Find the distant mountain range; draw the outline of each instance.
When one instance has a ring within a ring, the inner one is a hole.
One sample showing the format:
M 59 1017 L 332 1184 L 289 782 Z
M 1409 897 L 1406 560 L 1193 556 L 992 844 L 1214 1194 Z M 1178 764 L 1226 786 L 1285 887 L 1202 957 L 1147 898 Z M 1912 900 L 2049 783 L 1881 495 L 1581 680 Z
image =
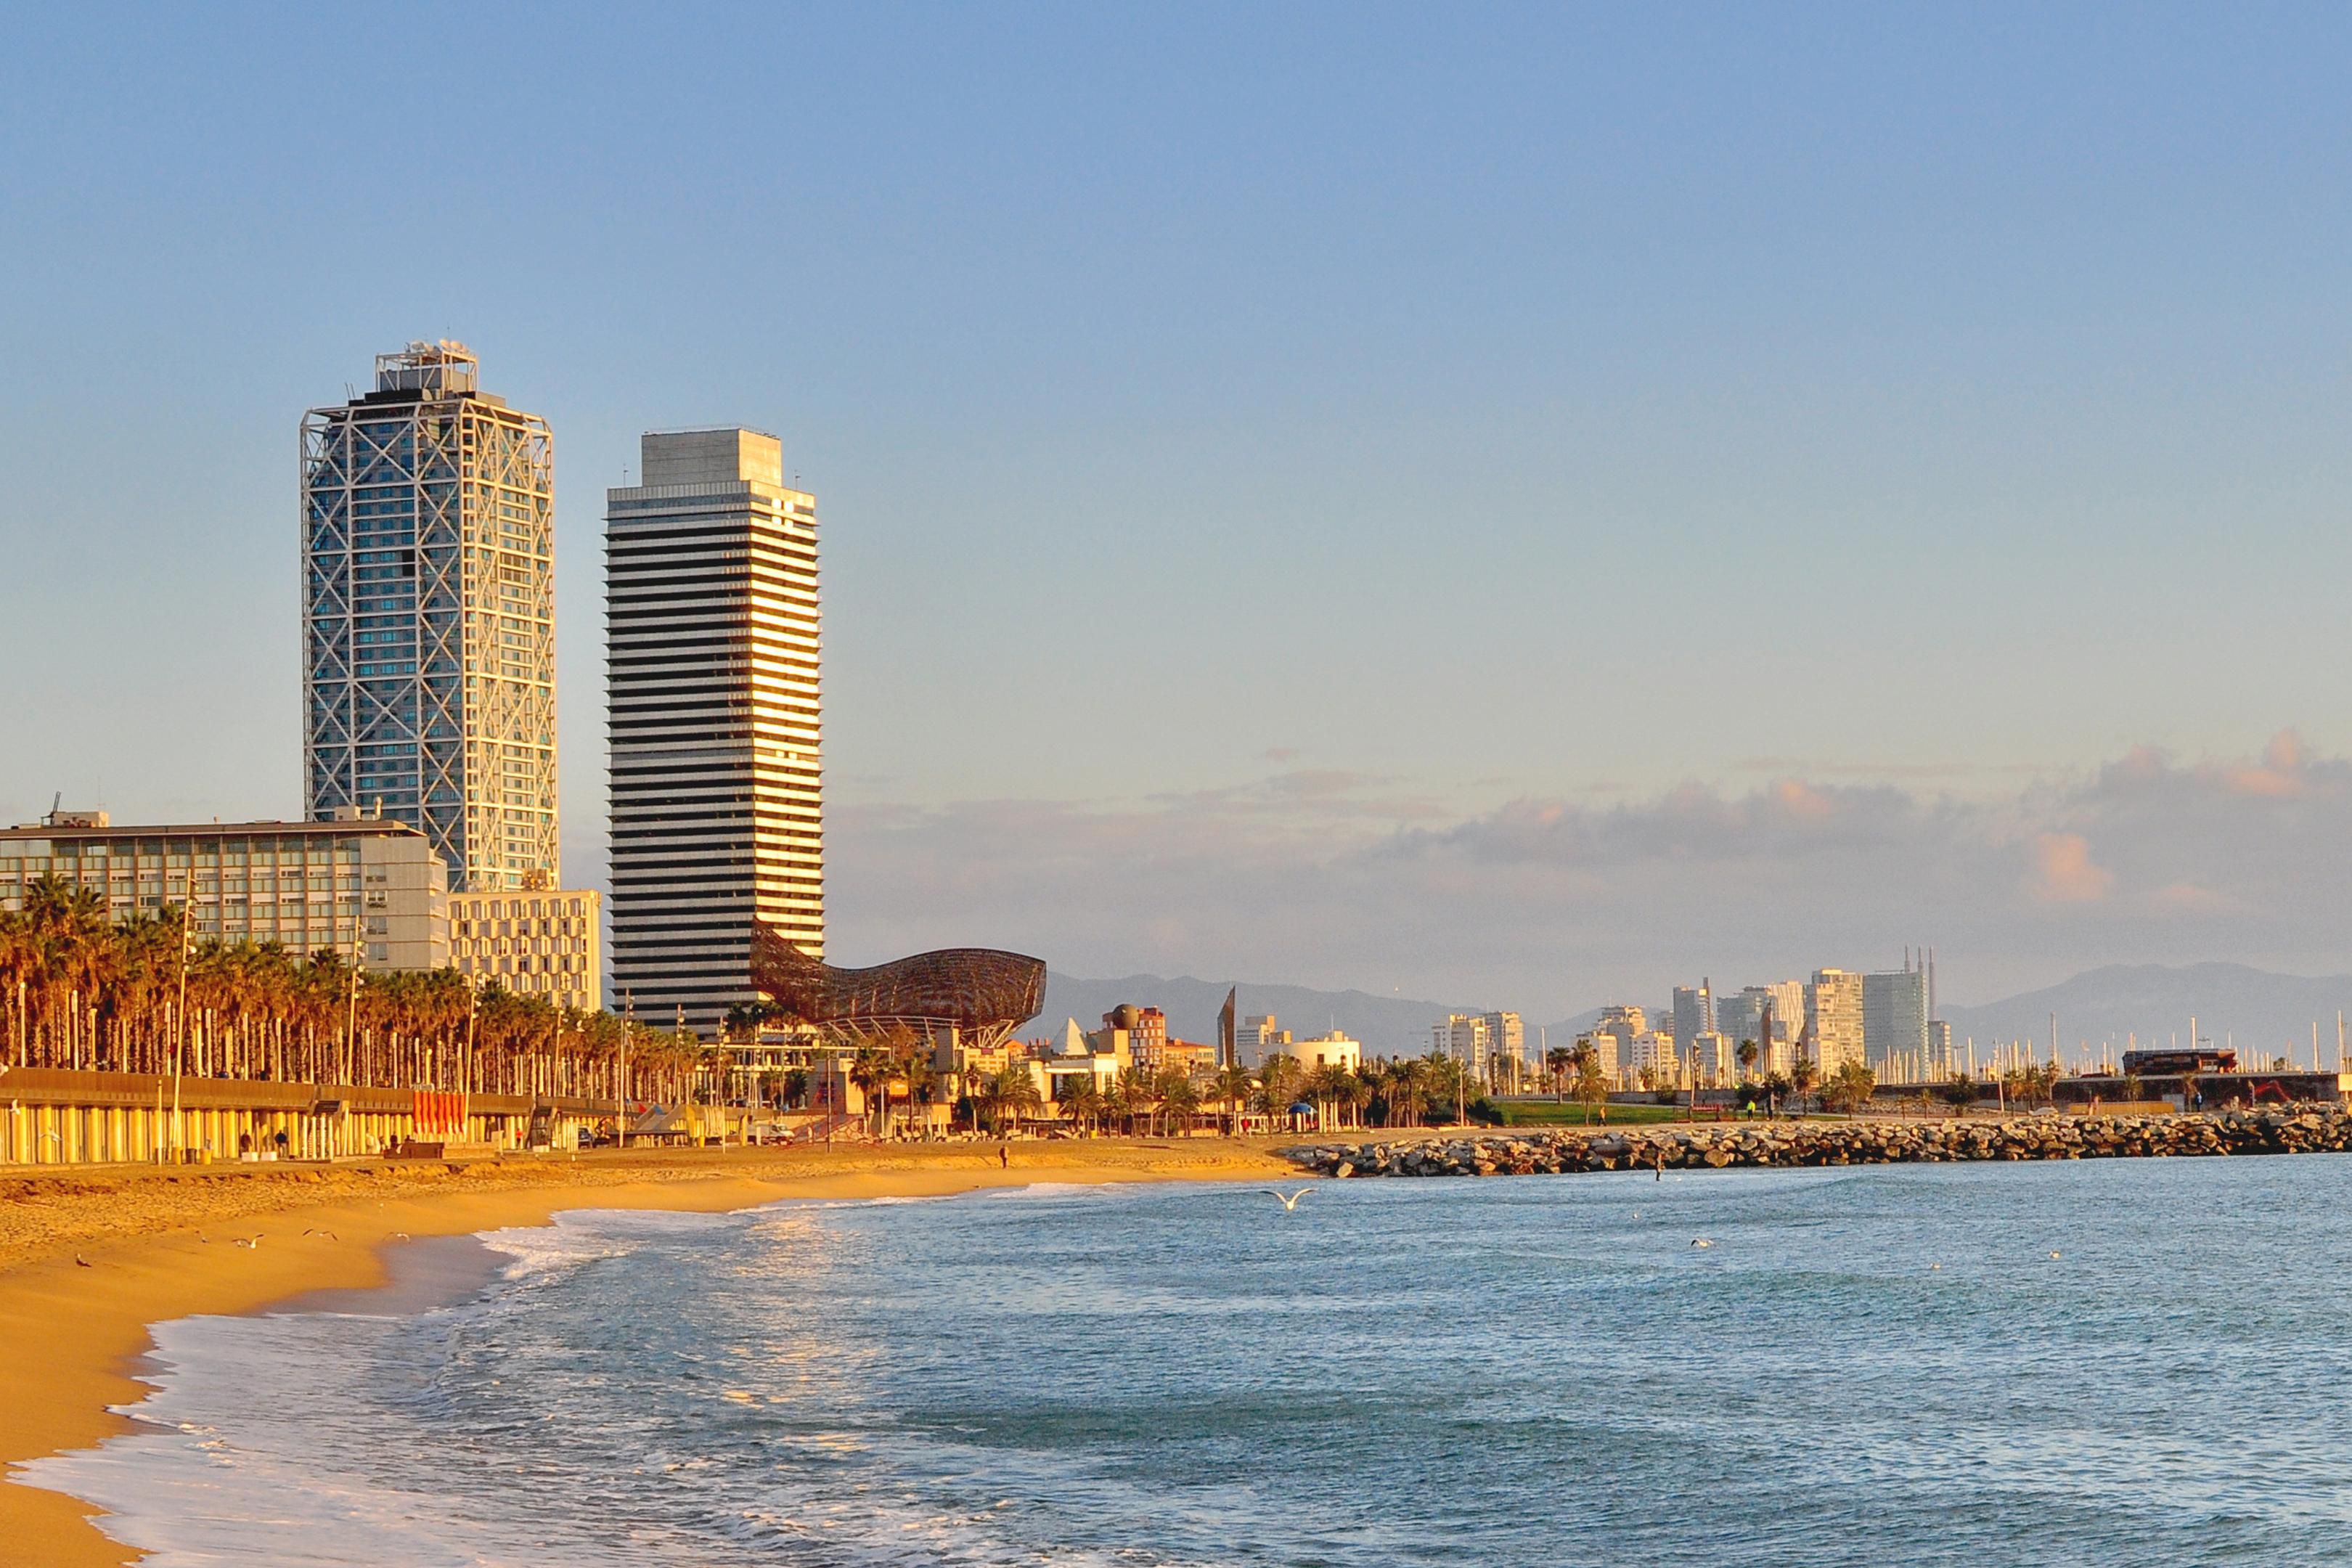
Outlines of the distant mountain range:
M 2062 1044 L 2070 1054 L 2081 1041 L 2123 1045 L 2135 1035 L 2143 1045 L 2186 1038 L 2192 1014 L 2200 1035 L 2245 1053 L 2275 1054 L 2291 1048 L 2297 1060 L 2308 1060 L 2313 1023 L 2317 1023 L 2324 1061 L 2334 1064 L 2336 1011 L 2352 1016 L 2352 975 L 2308 977 L 2269 973 L 2241 964 L 2215 963 L 2184 966 L 2115 965 L 2089 971 L 2053 986 L 1976 1006 L 1945 1005 L 1957 1045 L 1973 1037 L 1979 1048 L 2021 1038 L 2047 1047 L 2053 1012 Z M 1430 1026 L 1453 1012 L 1478 1011 L 1475 1007 L 1343 991 L 1244 984 L 1238 986 L 1238 1014 L 1273 1014 L 1294 1033 L 1312 1036 L 1335 1026 L 1377 1056 L 1418 1055 L 1429 1049 Z M 1097 1028 L 1103 1014 L 1123 1002 L 1158 1005 L 1169 1014 L 1171 1031 L 1181 1038 L 1212 1043 L 1229 982 L 1140 974 L 1108 980 L 1092 980 L 1050 973 L 1044 1013 L 1022 1031 L 1029 1037 L 1059 1030 L 1066 1017 Z M 1564 1045 L 1598 1022 L 1600 1008 L 1527 1030 L 1530 1052 L 1544 1037 Z
M 2070 1053 L 2081 1042 L 2126 1044 L 2135 1034 L 2142 1046 L 2188 1040 L 2190 1016 L 2196 1016 L 2198 1033 L 2218 1045 L 2233 1043 L 2242 1054 L 2292 1052 L 2297 1060 L 2309 1060 L 2313 1025 L 2317 1025 L 2323 1061 L 2336 1062 L 2336 1021 L 2339 1008 L 2352 1016 L 2352 975 L 2308 977 L 2271 973 L 2235 963 L 2210 963 L 2185 966 L 2117 965 L 2095 969 L 2047 988 L 1973 1007 L 1946 1006 L 1956 1044 L 1973 1037 L 1979 1047 L 2022 1038 L 2048 1047 L 2053 1012 L 2061 1044 Z

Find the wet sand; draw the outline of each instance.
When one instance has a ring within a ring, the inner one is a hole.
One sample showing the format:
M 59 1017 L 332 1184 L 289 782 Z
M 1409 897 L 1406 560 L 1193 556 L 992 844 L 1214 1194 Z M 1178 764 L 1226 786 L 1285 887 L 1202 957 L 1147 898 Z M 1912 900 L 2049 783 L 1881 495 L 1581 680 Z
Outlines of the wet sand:
M 471 1269 L 478 1281 L 493 1263 L 477 1243 L 408 1244 L 539 1223 L 564 1208 L 654 1208 L 718 1213 L 789 1198 L 942 1195 L 1010 1184 L 1287 1178 L 1296 1169 L 1272 1152 L 1279 1141 L 1200 1139 L 1015 1142 L 1003 1169 L 994 1145 L 835 1146 L 782 1150 L 614 1152 L 450 1164 L 438 1162 L 321 1167 L 259 1165 L 171 1172 L 143 1167 L 83 1167 L 50 1173 L 0 1173 L 0 1465 L 89 1446 L 129 1426 L 110 1408 L 136 1402 L 143 1391 L 134 1375 L 153 1323 L 191 1315 L 338 1304 L 321 1292 L 395 1290 L 370 1310 L 444 1300 Z M 87 1503 L 12 1481 L 0 1487 L 0 1534 L 12 1562 L 53 1568 L 121 1568 L 136 1555 L 96 1529 Z

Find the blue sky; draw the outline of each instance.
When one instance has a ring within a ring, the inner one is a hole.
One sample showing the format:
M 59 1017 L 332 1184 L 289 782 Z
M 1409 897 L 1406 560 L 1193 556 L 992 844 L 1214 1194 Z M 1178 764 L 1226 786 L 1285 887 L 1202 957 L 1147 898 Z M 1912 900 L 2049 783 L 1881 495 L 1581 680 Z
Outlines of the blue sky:
M 593 879 L 601 856 L 600 494 L 648 427 L 740 420 L 779 433 L 825 527 L 835 950 L 853 962 L 908 942 L 1002 941 L 1080 973 L 1171 969 L 1566 1010 L 1689 973 L 1875 965 L 1936 940 L 1963 1001 L 2109 959 L 2221 957 L 2338 968 L 2347 929 L 2324 853 L 2230 884 L 2297 842 L 2229 780 L 2273 767 L 2275 735 L 2312 800 L 2352 751 L 2338 616 L 2351 566 L 2346 261 L 2352 18 L 2336 7 L 55 8 L 13 19 L 0 63 L 0 815 L 21 819 L 61 790 L 121 817 L 298 811 L 295 429 L 414 337 L 456 336 L 483 354 L 485 384 L 553 421 L 558 439 L 564 809 L 572 874 Z M 2157 756 L 2218 801 L 2253 803 L 2211 865 L 2170 865 L 2179 822 L 2126 813 L 2090 826 L 2083 801 Z M 1834 860 L 1769 861 L 1692 837 L 1690 801 L 1831 803 Z M 1657 844 L 1621 864 L 1584 831 L 1534 849 L 1503 828 L 1648 824 Z M 1923 823 L 1968 823 L 1979 874 L 1928 885 Z M 2080 865 L 2114 868 L 2054 900 L 2046 836 L 2084 840 Z

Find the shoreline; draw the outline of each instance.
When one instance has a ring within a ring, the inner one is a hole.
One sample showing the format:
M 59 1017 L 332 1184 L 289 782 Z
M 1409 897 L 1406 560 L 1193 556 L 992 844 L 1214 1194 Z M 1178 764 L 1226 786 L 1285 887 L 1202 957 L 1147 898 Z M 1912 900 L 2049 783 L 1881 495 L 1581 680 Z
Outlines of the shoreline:
M 1295 1168 L 1272 1152 L 1276 1141 L 1214 1139 L 1015 1142 L 1006 1168 L 992 1144 L 838 1145 L 765 1150 L 612 1152 L 572 1159 L 328 1167 L 241 1166 L 200 1173 L 142 1166 L 0 1173 L 0 1338 L 14 1352 L 0 1362 L 0 1536 L 46 1568 L 129 1568 L 142 1554 L 102 1533 L 98 1506 L 22 1481 L 17 1467 L 31 1458 L 89 1447 L 134 1426 L 116 1409 L 142 1402 L 150 1386 L 137 1375 L 155 1324 L 184 1317 L 295 1310 L 331 1292 L 379 1293 L 395 1276 L 387 1254 L 406 1241 L 549 1224 L 562 1210 L 623 1208 L 723 1213 L 784 1200 L 950 1195 L 993 1187 L 1059 1183 L 1290 1178 Z

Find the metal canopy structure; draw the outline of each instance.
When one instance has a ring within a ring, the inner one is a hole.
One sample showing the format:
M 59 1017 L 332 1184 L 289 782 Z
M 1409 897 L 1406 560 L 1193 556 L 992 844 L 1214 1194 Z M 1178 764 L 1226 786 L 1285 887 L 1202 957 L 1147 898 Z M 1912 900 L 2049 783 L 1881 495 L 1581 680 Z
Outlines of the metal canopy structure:
M 862 1043 L 905 1032 L 929 1038 L 951 1027 L 963 1042 L 980 1050 L 993 1049 L 1022 1024 L 1035 1016 L 1043 1005 L 1047 966 L 1037 958 L 998 950 L 950 949 L 921 953 L 868 968 L 836 968 L 811 957 L 763 923 L 754 928 L 751 982 L 782 1014 L 846 1042 Z

